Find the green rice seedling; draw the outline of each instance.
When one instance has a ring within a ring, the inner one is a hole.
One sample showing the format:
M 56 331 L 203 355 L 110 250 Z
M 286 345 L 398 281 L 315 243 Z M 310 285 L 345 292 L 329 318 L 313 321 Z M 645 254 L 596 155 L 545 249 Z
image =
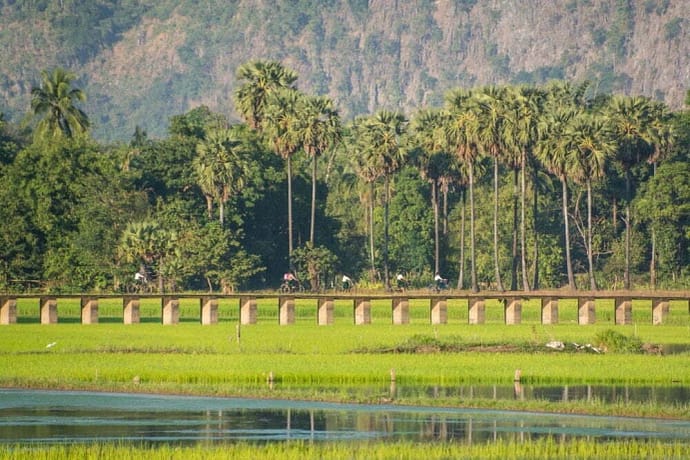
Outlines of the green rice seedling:
M 193 446 L 165 445 L 159 446 L 146 446 L 121 444 L 83 444 L 48 446 L 0 445 L 0 460 L 19 458 L 27 460 L 40 460 L 52 458 L 72 458 L 105 460 L 127 458 L 146 458 L 152 460 L 182 459 L 187 460 L 206 460 L 236 458 L 254 458 L 287 460 L 318 459 L 414 459 L 418 458 L 433 459 L 497 459 L 572 458 L 595 458 L 618 459 L 643 458 L 686 459 L 690 454 L 690 443 L 637 440 L 598 442 L 591 440 L 563 440 L 551 437 L 542 437 L 535 439 L 515 439 L 484 443 L 467 441 L 463 442 L 412 442 L 408 441 L 330 442 L 311 442 L 301 440 L 261 444 L 244 442 L 219 444 L 200 444 Z

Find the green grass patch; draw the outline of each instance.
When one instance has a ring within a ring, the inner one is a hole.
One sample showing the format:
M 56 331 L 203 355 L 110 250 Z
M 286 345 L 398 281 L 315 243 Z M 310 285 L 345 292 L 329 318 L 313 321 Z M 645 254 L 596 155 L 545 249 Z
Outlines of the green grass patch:
M 262 444 L 241 443 L 216 445 L 203 445 L 188 447 L 166 445 L 157 447 L 132 446 L 112 444 L 66 445 L 62 446 L 0 446 L 0 460 L 21 458 L 25 460 L 37 460 L 61 458 L 99 459 L 145 458 L 151 460 L 202 460 L 237 458 L 248 459 L 252 458 L 290 460 L 317 459 L 436 459 L 494 459 L 575 458 L 638 459 L 642 458 L 687 459 L 690 455 L 690 444 L 676 442 L 666 443 L 658 441 L 630 440 L 599 443 L 588 440 L 564 440 L 547 437 L 535 439 L 527 438 L 485 443 L 440 442 L 434 443 L 391 442 L 315 443 L 304 441 Z

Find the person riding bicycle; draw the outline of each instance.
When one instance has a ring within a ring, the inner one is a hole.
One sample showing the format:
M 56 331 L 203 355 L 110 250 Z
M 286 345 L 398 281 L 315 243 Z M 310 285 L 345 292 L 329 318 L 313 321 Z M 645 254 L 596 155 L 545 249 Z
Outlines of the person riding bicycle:
M 298 289 L 300 283 L 299 281 L 292 271 L 288 271 L 283 275 L 284 284 L 286 284 L 290 291 L 294 291 Z
M 347 291 L 348 291 L 353 287 L 353 283 L 352 279 L 347 276 L 348 275 L 343 274 L 342 281 L 342 290 Z
M 407 282 L 405 278 L 402 274 L 403 273 L 398 273 L 396 277 L 396 285 L 397 289 L 402 291 L 406 288 L 407 284 Z
M 448 280 L 444 278 L 443 279 L 439 273 L 440 272 L 436 272 L 434 279 L 434 283 L 436 290 L 441 291 L 439 290 L 444 290 L 448 288 Z
M 148 283 L 148 278 L 146 268 L 144 265 L 141 265 L 139 271 L 137 271 L 134 275 L 134 279 L 136 284 L 139 284 L 144 285 Z

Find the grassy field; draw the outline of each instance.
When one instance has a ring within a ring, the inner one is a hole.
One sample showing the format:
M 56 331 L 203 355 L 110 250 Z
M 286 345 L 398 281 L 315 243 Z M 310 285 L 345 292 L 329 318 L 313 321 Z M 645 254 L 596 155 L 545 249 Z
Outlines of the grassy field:
M 238 301 L 221 301 L 219 325 L 200 326 L 198 300 L 182 300 L 180 324 L 169 326 L 160 325 L 160 301 L 142 302 L 142 324 L 123 325 L 121 299 L 101 300 L 99 308 L 99 324 L 80 325 L 78 300 L 60 302 L 58 325 L 38 325 L 36 300 L 21 299 L 18 306 L 19 323 L 0 327 L 0 385 L 10 387 L 58 388 L 273 397 L 371 402 L 391 396 L 374 389 L 387 389 L 394 369 L 397 386 L 428 385 L 447 386 L 489 384 L 512 384 L 516 369 L 522 370 L 522 384 L 690 386 L 690 323 L 685 302 L 673 305 L 666 325 L 651 326 L 650 312 L 635 304 L 633 326 L 613 326 L 602 307 L 597 325 L 576 325 L 576 306 L 562 305 L 559 325 L 540 325 L 538 303 L 525 302 L 522 325 L 504 326 L 500 304 L 487 304 L 487 325 L 468 325 L 466 304 L 449 302 L 449 324 L 429 325 L 428 301 L 411 301 L 411 323 L 406 325 L 391 325 L 390 301 L 373 301 L 371 325 L 353 325 L 351 302 L 337 301 L 335 325 L 317 326 L 315 301 L 297 301 L 295 325 L 278 325 L 277 300 L 269 299 L 259 302 L 259 324 L 238 327 Z M 545 401 L 460 400 L 456 397 L 430 399 L 422 396 L 396 398 L 396 402 L 634 415 L 683 416 L 688 414 L 688 402 L 670 406 L 652 402 L 610 405 L 595 401 L 552 404 Z M 594 343 L 598 335 L 610 331 L 674 352 L 670 354 L 551 352 L 543 345 L 551 340 L 581 344 Z M 452 344 L 459 352 L 438 352 L 437 344 Z M 411 343 L 422 344 L 409 353 L 395 352 Z M 266 384 L 272 374 L 273 386 Z
M 180 324 L 162 326 L 160 301 L 142 301 L 140 324 L 122 325 L 122 300 L 102 299 L 99 303 L 99 324 L 81 325 L 79 300 L 59 301 L 59 324 L 40 325 L 37 299 L 19 299 L 17 324 L 0 326 L 0 386 L 323 400 L 352 402 L 413 404 L 613 415 L 690 418 L 690 402 L 627 401 L 577 400 L 556 403 L 541 399 L 497 398 L 475 392 L 442 391 L 433 398 L 422 392 L 392 391 L 392 371 L 397 389 L 436 386 L 449 389 L 477 385 L 500 385 L 512 387 L 516 369 L 521 369 L 521 385 L 619 385 L 635 391 L 636 386 L 686 387 L 690 386 L 690 324 L 686 302 L 673 302 L 665 325 L 652 326 L 650 306 L 643 302 L 633 304 L 633 326 L 613 326 L 613 302 L 597 304 L 597 324 L 585 326 L 577 325 L 577 304 L 560 303 L 560 325 L 540 325 L 540 305 L 536 302 L 524 302 L 522 325 L 504 326 L 502 305 L 487 301 L 487 323 L 468 326 L 466 301 L 448 301 L 448 325 L 430 325 L 428 301 L 410 301 L 411 324 L 392 325 L 390 301 L 372 301 L 372 325 L 354 325 L 351 301 L 335 301 L 335 325 L 317 326 L 315 300 L 297 300 L 295 325 L 278 325 L 277 298 L 259 301 L 257 325 L 239 326 L 238 301 L 220 300 L 218 325 L 199 325 L 199 300 L 181 300 Z M 636 441 L 596 442 L 541 439 L 527 442 L 504 442 L 471 445 L 394 443 L 316 444 L 297 442 L 262 445 L 244 444 L 157 448 L 102 444 L 44 447 L 0 446 L 0 459 L 103 458 L 370 458 L 689 458 L 689 444 Z M 550 351 L 543 345 L 550 341 L 596 345 L 597 338 L 612 333 L 666 352 L 646 353 Z M 439 351 L 448 345 L 452 351 Z
M 690 444 L 652 442 L 631 440 L 602 443 L 593 443 L 586 440 L 563 442 L 551 437 L 530 442 L 502 441 L 486 444 L 477 443 L 469 445 L 453 443 L 422 444 L 405 442 L 391 443 L 378 442 L 366 443 L 331 443 L 325 444 L 301 442 L 258 444 L 240 444 L 185 447 L 164 446 L 159 448 L 152 448 L 112 445 L 79 445 L 42 447 L 0 446 L 0 460 L 7 460 L 21 458 L 25 460 L 39 460 L 63 458 L 78 458 L 84 460 L 134 459 L 141 458 L 152 460 L 208 460 L 233 458 L 240 459 L 278 459 L 283 460 L 324 459 L 421 459 L 485 459 L 508 460 L 543 458 L 548 459 L 564 458 L 572 459 L 598 458 L 627 460 L 632 459 L 649 459 L 686 460 L 690 455 Z

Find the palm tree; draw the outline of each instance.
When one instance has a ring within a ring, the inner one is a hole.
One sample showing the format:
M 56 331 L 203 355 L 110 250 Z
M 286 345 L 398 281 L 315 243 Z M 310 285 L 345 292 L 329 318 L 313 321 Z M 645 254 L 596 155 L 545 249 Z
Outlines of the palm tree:
M 287 180 L 288 232 L 288 255 L 292 258 L 293 248 L 292 182 L 292 156 L 302 147 L 298 134 L 298 128 L 300 120 L 297 108 L 303 95 L 295 89 L 283 88 L 273 93 L 266 106 L 263 123 L 263 130 L 273 146 L 276 153 L 286 161 Z
M 247 167 L 241 151 L 240 143 L 235 137 L 231 129 L 215 129 L 207 133 L 206 139 L 197 145 L 197 155 L 194 160 L 194 167 L 198 182 L 206 198 L 209 218 L 212 212 L 212 204 L 215 199 L 219 204 L 219 216 L 220 226 L 224 225 L 224 207 L 232 195 L 240 191 L 244 186 L 244 179 L 246 175 Z
M 666 105 L 661 102 L 652 103 L 652 116 L 651 131 L 653 136 L 654 148 L 654 152 L 648 160 L 652 165 L 652 174 L 656 175 L 657 164 L 661 160 L 665 159 L 673 145 L 676 134 L 674 125 L 671 121 L 671 116 Z M 656 260 L 657 254 L 655 226 L 653 222 L 651 230 L 651 246 L 650 269 L 650 284 L 654 289 L 657 283 L 656 270 Z
M 523 289 L 528 292 L 530 288 L 528 277 L 526 254 L 526 175 L 529 163 L 533 155 L 534 146 L 539 136 L 539 126 L 538 122 L 542 109 L 544 94 L 535 88 L 529 87 L 521 87 L 512 96 L 509 101 L 512 114 L 507 129 L 511 133 L 505 137 L 511 140 L 512 147 L 517 151 L 518 165 L 520 173 L 520 257 Z M 534 191 L 536 201 L 536 185 L 532 184 Z M 538 230 L 535 225 L 534 232 Z
M 358 177 L 367 184 L 368 192 L 366 199 L 368 205 L 367 210 L 367 224 L 369 240 L 369 251 L 371 275 L 370 279 L 373 282 L 376 276 L 375 253 L 374 242 L 373 217 L 375 194 L 375 183 L 382 175 L 382 171 L 374 161 L 370 146 L 366 143 L 367 123 L 367 118 L 356 118 L 352 126 L 351 135 L 353 139 L 350 144 L 353 149 L 352 156 L 355 170 Z
M 71 87 L 75 78 L 74 74 L 57 67 L 51 72 L 41 71 L 42 82 L 40 87 L 33 87 L 31 91 L 31 107 L 35 116 L 42 117 L 38 124 L 36 134 L 42 137 L 52 137 L 63 136 L 70 138 L 87 131 L 90 125 L 87 115 L 74 104 L 78 102 L 83 101 L 87 98 L 81 89 Z
M 475 164 L 479 156 L 476 140 L 479 120 L 476 113 L 472 108 L 471 101 L 472 93 L 462 90 L 456 90 L 446 94 L 447 117 L 444 132 L 446 142 L 450 150 L 454 152 L 467 171 L 470 208 L 470 236 L 471 288 L 474 293 L 479 290 L 477 278 L 476 261 L 475 234 L 474 177 L 475 169 Z
M 434 273 L 440 273 L 439 196 L 439 187 L 441 179 L 451 168 L 452 158 L 445 148 L 443 133 L 444 120 L 442 112 L 435 110 L 421 110 L 412 121 L 413 143 L 416 148 L 413 152 L 413 160 L 423 178 L 431 183 L 431 200 L 434 216 Z
M 571 154 L 569 160 L 571 161 L 574 180 L 581 184 L 585 183 L 587 195 L 587 225 L 585 237 L 585 245 L 587 253 L 589 277 L 591 290 L 596 290 L 597 286 L 594 274 L 592 236 L 592 182 L 604 175 L 605 162 L 616 152 L 616 143 L 613 139 L 612 133 L 609 125 L 604 117 L 600 115 L 582 114 L 574 119 L 566 131 L 565 136 L 568 147 Z
M 505 140 L 507 118 L 506 107 L 506 89 L 490 86 L 481 89 L 473 98 L 476 105 L 476 111 L 478 119 L 477 144 L 482 151 L 493 159 L 494 195 L 494 214 L 493 233 L 494 263 L 496 287 L 500 292 L 504 290 L 500 271 L 498 225 L 498 214 L 499 204 L 498 200 L 499 188 L 499 162 L 503 159 L 506 152 Z
M 384 281 L 386 288 L 390 290 L 390 278 L 388 257 L 390 180 L 392 175 L 401 167 L 405 158 L 404 142 L 403 137 L 406 133 L 407 121 L 404 115 L 400 113 L 383 110 L 370 117 L 362 119 L 358 125 L 357 135 L 361 137 L 357 142 L 364 146 L 362 150 L 373 173 L 379 175 L 384 178 L 384 245 L 383 249 L 384 267 Z
M 310 243 L 314 246 L 315 234 L 316 184 L 317 180 L 317 161 L 320 156 L 340 140 L 342 136 L 339 115 L 333 107 L 333 103 L 329 98 L 321 96 L 309 96 L 303 98 L 299 111 L 299 119 L 296 136 L 300 138 L 305 153 L 312 158 L 312 185 L 311 208 Z
M 552 105 L 551 109 L 547 111 L 540 121 L 542 136 L 536 147 L 535 153 L 537 157 L 548 171 L 561 182 L 562 208 L 564 230 L 564 241 L 566 260 L 566 268 L 569 288 L 573 290 L 577 288 L 572 265 L 568 203 L 568 178 L 570 174 L 571 163 L 568 159 L 569 152 L 568 145 L 564 137 L 569 125 L 578 113 L 574 107 L 565 107 L 558 105 Z
M 654 137 L 651 129 L 653 112 L 651 103 L 647 98 L 641 97 L 614 96 L 610 102 L 607 113 L 610 117 L 615 137 L 618 143 L 618 148 L 616 152 L 616 160 L 624 170 L 625 176 L 625 196 L 626 202 L 625 215 L 625 252 L 624 289 L 630 289 L 630 239 L 631 219 L 630 204 L 632 192 L 632 167 L 651 156 L 654 151 Z
M 262 130 L 264 115 L 269 97 L 279 89 L 289 88 L 295 89 L 294 84 L 298 77 L 295 72 L 274 61 L 251 61 L 240 66 L 237 72 L 237 78 L 245 82 L 235 91 L 235 102 L 237 110 L 244 118 L 252 129 Z

